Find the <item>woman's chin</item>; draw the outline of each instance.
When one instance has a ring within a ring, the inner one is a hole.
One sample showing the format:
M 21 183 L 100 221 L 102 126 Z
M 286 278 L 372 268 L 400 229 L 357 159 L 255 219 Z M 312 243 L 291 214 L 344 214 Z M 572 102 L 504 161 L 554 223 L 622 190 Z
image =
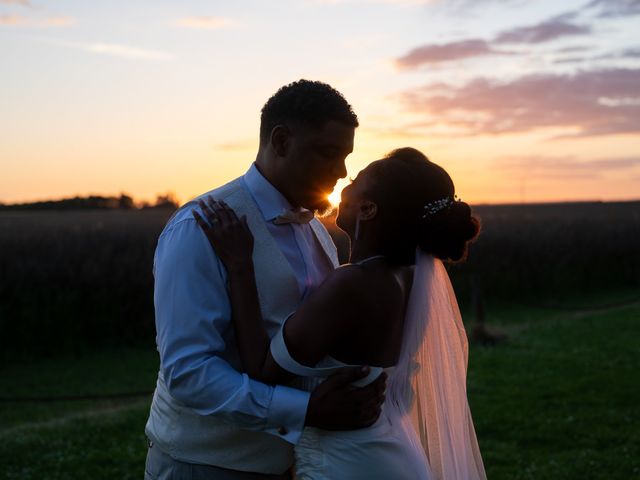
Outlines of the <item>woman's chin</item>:
M 338 206 L 337 214 L 336 216 L 335 223 L 338 228 L 342 231 L 348 235 L 350 235 L 347 227 L 345 224 L 343 216 L 342 218 L 340 212 L 340 207 Z

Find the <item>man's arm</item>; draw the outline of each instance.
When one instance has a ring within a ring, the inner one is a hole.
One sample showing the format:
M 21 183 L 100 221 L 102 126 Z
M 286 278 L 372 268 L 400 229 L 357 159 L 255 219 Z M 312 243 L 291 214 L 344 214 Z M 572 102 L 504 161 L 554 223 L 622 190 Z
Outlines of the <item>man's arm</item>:
M 303 428 L 310 393 L 282 386 L 268 386 L 234 370 L 220 355 L 227 348 L 221 333 L 230 328 L 230 309 L 224 269 L 204 234 L 189 213 L 189 218 L 183 218 L 167 228 L 159 238 L 154 263 L 155 291 L 154 295 L 157 335 L 163 377 L 172 396 L 201 415 L 217 415 L 233 422 L 242 428 L 274 434 L 292 443 L 297 442 Z

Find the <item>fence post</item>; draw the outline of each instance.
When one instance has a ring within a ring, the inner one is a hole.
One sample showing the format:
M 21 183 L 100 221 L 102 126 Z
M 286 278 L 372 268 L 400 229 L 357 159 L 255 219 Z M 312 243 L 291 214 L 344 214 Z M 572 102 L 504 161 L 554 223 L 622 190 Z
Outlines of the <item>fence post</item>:
M 485 324 L 485 309 L 481 286 L 475 274 L 471 274 L 470 278 L 471 292 L 471 300 L 474 317 L 474 322 L 471 334 L 471 342 L 484 345 L 493 345 L 496 343 L 496 339 L 487 330 Z

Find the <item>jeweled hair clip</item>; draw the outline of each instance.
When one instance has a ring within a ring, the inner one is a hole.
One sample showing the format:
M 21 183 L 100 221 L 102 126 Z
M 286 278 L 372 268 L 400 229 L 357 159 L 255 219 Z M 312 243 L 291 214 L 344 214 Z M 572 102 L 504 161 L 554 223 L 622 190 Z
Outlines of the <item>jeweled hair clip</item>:
M 455 194 L 454 197 L 445 197 L 425 204 L 423 208 L 425 211 L 421 218 L 427 219 L 439 212 L 450 207 L 454 202 L 461 201 Z

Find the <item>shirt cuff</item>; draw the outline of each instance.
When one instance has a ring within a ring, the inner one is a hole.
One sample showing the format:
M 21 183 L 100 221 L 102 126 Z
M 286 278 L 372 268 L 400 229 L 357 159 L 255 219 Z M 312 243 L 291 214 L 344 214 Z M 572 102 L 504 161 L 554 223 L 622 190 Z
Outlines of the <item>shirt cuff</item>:
M 292 444 L 296 444 L 302 434 L 307 409 L 310 396 L 310 392 L 303 391 L 288 387 L 277 385 L 274 390 L 269 409 L 267 418 L 267 422 L 269 426 L 265 431 L 268 433 L 275 435 Z

